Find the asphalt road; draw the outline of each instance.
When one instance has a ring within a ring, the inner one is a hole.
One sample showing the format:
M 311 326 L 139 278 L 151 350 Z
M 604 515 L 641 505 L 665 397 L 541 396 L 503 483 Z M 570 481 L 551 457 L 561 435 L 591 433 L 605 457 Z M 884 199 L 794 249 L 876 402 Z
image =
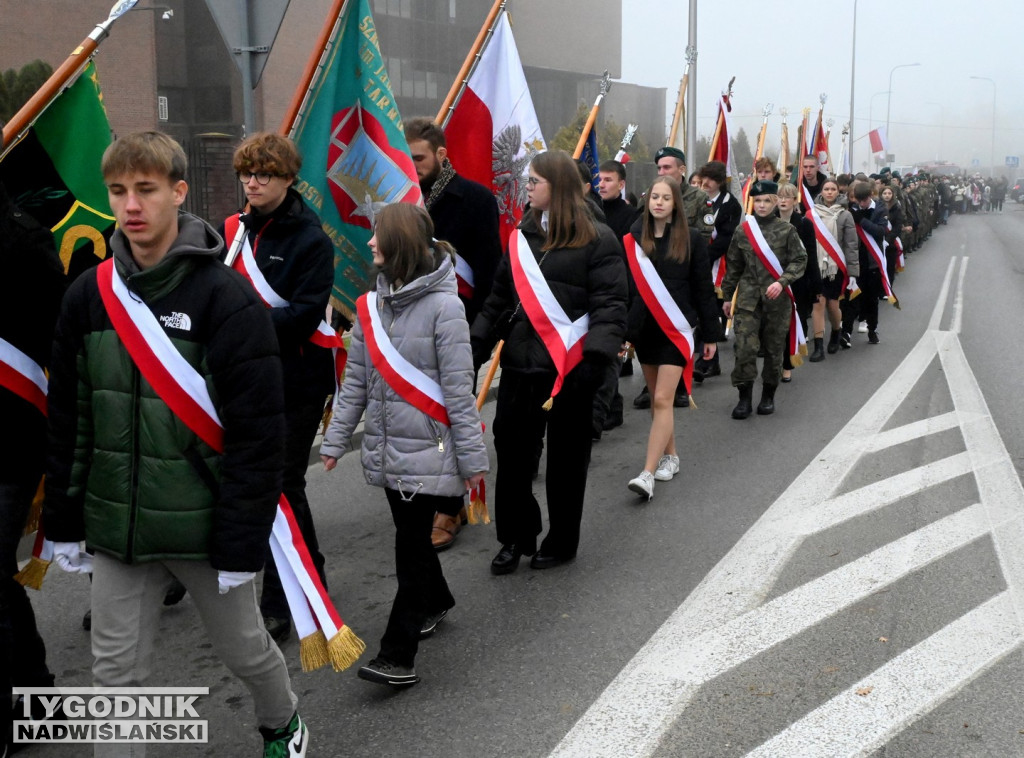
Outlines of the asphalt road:
M 726 376 L 710 379 L 694 393 L 699 408 L 676 411 L 682 473 L 644 504 L 625 488 L 642 466 L 649 418 L 628 405 L 641 386 L 639 376 L 622 380 L 627 422 L 594 446 L 579 556 L 565 568 L 492 577 L 487 566 L 497 547 L 493 525 L 468 527 L 441 560 L 458 604 L 416 659 L 422 684 L 398 693 L 356 679 L 354 671 L 300 673 L 296 641 L 283 646 L 312 736 L 310 755 L 367 757 L 600 756 L 1016 756 L 1024 754 L 1024 652 L 1024 488 L 1024 417 L 1019 366 L 1024 342 L 1015 312 L 1024 300 L 1024 207 L 1011 204 L 1003 214 L 957 217 L 934 234 L 895 283 L 903 310 L 881 304 L 880 346 L 856 334 L 853 349 L 795 370 L 793 383 L 780 387 L 774 417 L 729 418 L 736 396 Z M 348 455 L 331 474 L 311 466 L 308 482 L 333 596 L 344 620 L 367 642 L 369 660 L 383 631 L 394 590 L 393 529 L 383 493 L 364 484 L 357 455 Z M 150 755 L 254 756 L 260 746 L 248 693 L 215 658 L 188 598 L 165 612 L 152 684 L 211 687 L 201 713 L 211 721 L 211 742 L 202 748 L 152 747 Z M 88 686 L 91 655 L 80 621 L 89 601 L 87 581 L 52 570 L 35 602 L 59 684 Z M 72 746 L 34 746 L 25 756 L 80 755 Z M 732 367 L 732 348 L 724 345 L 723 368 Z

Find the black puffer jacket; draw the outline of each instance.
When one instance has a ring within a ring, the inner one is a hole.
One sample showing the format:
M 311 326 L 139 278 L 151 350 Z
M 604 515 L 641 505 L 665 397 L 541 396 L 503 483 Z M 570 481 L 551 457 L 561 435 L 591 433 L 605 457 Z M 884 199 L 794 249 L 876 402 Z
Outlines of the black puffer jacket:
M 267 216 L 255 213 L 242 215 L 257 264 L 272 289 L 290 305 L 272 308 L 270 314 L 276 331 L 283 370 L 286 402 L 289 406 L 316 398 L 324 399 L 334 391 L 334 371 L 331 351 L 308 342 L 324 317 L 333 284 L 333 245 L 321 227 L 321 222 L 294 189 L 289 189 L 286 197 L 279 207 Z M 218 231 L 224 236 L 224 224 Z
M 203 377 L 224 430 L 224 453 L 218 455 L 179 419 L 143 377 L 113 327 L 99 293 L 96 267 L 82 274 L 69 289 L 63 303 L 54 343 L 49 401 L 50 440 L 43 516 L 49 538 L 61 542 L 85 540 L 91 548 L 128 563 L 173 559 L 207 560 L 219 571 L 258 571 L 262 566 L 280 492 L 284 427 L 281 371 L 270 317 L 247 280 L 218 261 L 224 245 L 213 229 L 193 215 L 179 214 L 179 235 L 165 257 L 156 265 L 141 272 L 131 256 L 128 241 L 119 229 L 110 240 L 114 261 L 131 294 L 145 302 L 178 352 Z
M 603 224 L 597 223 L 598 238 L 584 247 L 553 249 L 546 254 L 541 250 L 546 238 L 532 214 L 527 212 L 520 227 L 537 261 L 552 292 L 570 319 L 576 319 L 589 313 L 589 330 L 584 343 L 584 360 L 602 364 L 612 362 L 620 349 L 624 337 L 627 294 L 627 275 L 623 267 L 621 248 L 612 231 Z M 497 270 L 491 293 L 471 328 L 474 362 L 479 365 L 486 360 L 498 339 L 507 340 L 501 355 L 502 370 L 531 374 L 555 373 L 555 369 L 546 348 L 520 305 L 520 299 L 513 280 L 509 256 L 505 256 Z
M 717 342 L 722 338 L 721 325 L 708 257 L 707 245 L 697 230 L 689 229 L 690 249 L 686 261 L 678 262 L 664 257 L 670 228 L 669 224 L 665 236 L 655 241 L 655 250 L 651 260 L 664 285 L 690 324 L 700 330 L 700 339 L 705 342 Z M 634 343 L 638 341 L 648 321 L 654 319 L 638 291 L 632 275 L 630 281 L 630 303 L 627 322 L 627 339 Z M 642 231 L 643 218 L 634 223 L 631 233 L 639 248 Z

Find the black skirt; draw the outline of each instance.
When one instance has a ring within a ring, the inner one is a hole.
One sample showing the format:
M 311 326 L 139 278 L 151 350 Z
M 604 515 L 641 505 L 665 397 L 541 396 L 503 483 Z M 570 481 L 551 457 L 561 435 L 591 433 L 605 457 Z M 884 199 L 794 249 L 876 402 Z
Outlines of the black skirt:
M 634 345 L 639 362 L 643 365 L 672 365 L 685 367 L 687 363 L 681 352 L 665 334 L 657 323 L 653 316 L 648 313 L 645 322 L 638 339 Z

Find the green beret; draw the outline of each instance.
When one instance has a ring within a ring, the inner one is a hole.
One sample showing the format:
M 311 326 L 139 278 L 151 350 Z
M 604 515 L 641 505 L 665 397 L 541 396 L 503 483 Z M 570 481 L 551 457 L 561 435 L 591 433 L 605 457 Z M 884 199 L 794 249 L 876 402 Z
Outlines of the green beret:
M 683 151 L 677 148 L 669 146 L 666 146 L 659 149 L 655 154 L 654 161 L 657 164 L 663 157 L 674 157 L 684 164 L 687 162 Z
M 888 167 L 883 167 L 880 171 L 880 175 L 883 175 L 891 173 L 891 169 Z
M 768 180 L 758 180 L 753 183 L 748 194 L 751 197 L 763 195 L 777 195 L 778 191 L 778 183 Z

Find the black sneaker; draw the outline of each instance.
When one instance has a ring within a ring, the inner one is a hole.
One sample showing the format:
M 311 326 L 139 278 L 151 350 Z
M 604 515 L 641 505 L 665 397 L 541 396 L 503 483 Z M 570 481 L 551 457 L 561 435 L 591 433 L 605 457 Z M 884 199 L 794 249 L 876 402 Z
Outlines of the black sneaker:
M 381 658 L 374 658 L 366 665 L 359 668 L 356 675 L 361 679 L 375 683 L 398 687 L 410 686 L 419 682 L 420 678 L 411 667 L 403 667 Z
M 719 362 L 715 360 L 710 361 L 702 371 L 703 378 L 708 378 L 722 375 L 722 374 Z
M 869 330 L 868 333 L 868 340 L 869 344 L 879 344 L 880 340 L 877 331 Z
M 181 582 L 175 579 L 172 585 L 167 591 L 162 602 L 164 606 L 172 606 L 177 604 L 187 595 L 187 590 Z
M 420 631 L 420 640 L 431 637 L 436 631 L 438 626 L 448 614 L 448 608 L 437 613 L 428 615 L 423 624 Z
M 306 754 L 309 741 L 309 734 L 305 724 L 295 712 L 287 726 L 279 729 L 270 729 L 260 726 L 259 730 L 264 740 L 264 758 L 303 758 Z
M 851 349 L 852 345 L 852 340 L 850 332 L 846 331 L 842 331 L 840 338 L 840 347 L 844 350 Z

